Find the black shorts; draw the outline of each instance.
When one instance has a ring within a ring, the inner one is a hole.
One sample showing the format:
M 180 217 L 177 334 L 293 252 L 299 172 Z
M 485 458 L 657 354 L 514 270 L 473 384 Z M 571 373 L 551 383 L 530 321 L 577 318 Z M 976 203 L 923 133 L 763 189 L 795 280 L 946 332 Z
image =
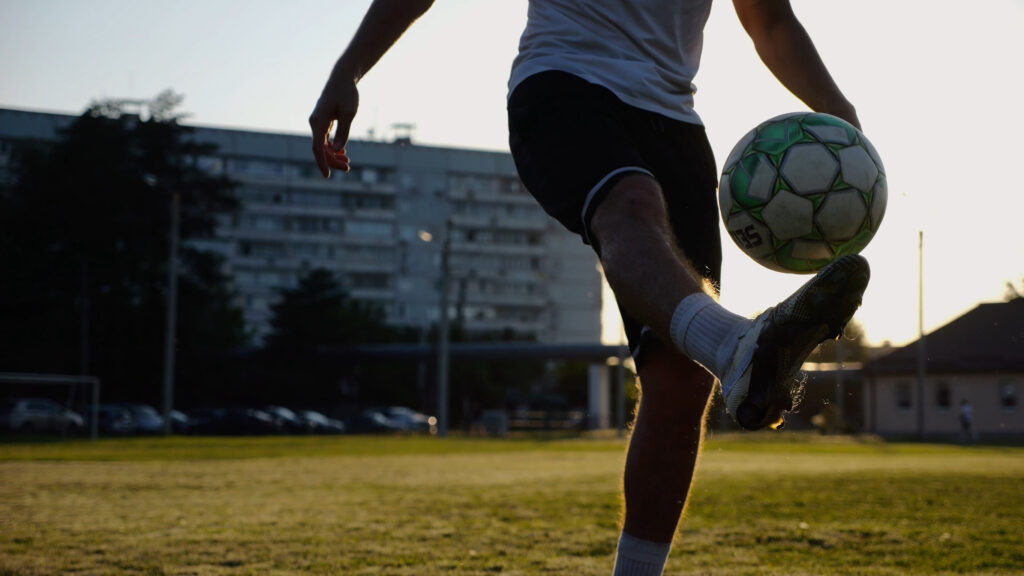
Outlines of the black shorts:
M 516 87 L 508 102 L 510 146 L 520 178 L 545 211 L 590 244 L 589 223 L 595 208 L 611 187 L 625 174 L 646 173 L 657 180 L 663 192 L 677 243 L 696 270 L 718 287 L 720 281 L 721 259 L 716 163 L 703 126 L 679 121 L 625 104 L 607 89 L 564 72 L 548 71 L 529 76 Z M 647 331 L 620 308 L 629 345 L 634 357 Z

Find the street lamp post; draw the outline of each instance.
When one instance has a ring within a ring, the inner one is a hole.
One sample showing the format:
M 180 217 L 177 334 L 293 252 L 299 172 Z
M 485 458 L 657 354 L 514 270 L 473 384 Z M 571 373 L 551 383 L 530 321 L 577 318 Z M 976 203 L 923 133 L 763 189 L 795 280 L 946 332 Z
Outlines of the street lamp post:
M 448 311 L 450 265 L 449 261 L 450 247 L 450 226 L 449 226 L 442 241 L 440 272 L 439 301 L 439 325 L 437 371 L 438 391 L 438 435 L 446 438 L 448 431 L 448 417 L 447 413 L 449 390 L 449 316 Z
M 437 370 L 437 431 L 439 437 L 446 437 L 448 432 L 449 371 L 450 347 L 449 325 L 450 321 L 448 312 L 449 304 L 449 294 L 451 235 L 451 222 L 449 219 L 445 225 L 443 237 L 440 239 L 441 247 L 438 294 L 438 321 Z M 426 230 L 421 230 L 418 235 L 421 240 L 428 243 L 433 242 L 435 236 Z

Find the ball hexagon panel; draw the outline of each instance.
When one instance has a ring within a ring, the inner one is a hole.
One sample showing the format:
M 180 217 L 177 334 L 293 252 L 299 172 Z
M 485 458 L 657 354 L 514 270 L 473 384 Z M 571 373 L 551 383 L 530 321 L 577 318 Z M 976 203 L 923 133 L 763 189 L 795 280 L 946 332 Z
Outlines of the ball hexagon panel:
M 814 204 L 808 199 L 784 190 L 778 193 L 768 204 L 762 212 L 762 217 L 776 238 L 782 240 L 797 238 L 813 233 Z
M 819 143 L 805 143 L 792 146 L 786 154 L 780 169 L 780 174 L 794 192 L 803 195 L 822 193 L 828 191 L 839 174 L 840 166 L 831 150 Z
M 880 172 L 884 174 L 885 170 L 881 158 L 872 143 L 864 137 L 860 137 L 860 143 L 868 152 Z
M 837 125 L 829 124 L 817 125 L 805 123 L 804 128 L 807 132 L 813 135 L 821 142 L 848 146 L 854 144 L 854 136 L 844 127 Z
M 789 114 L 774 119 L 761 125 L 756 130 L 758 135 L 750 145 L 750 149 L 767 155 L 775 159 L 777 164 L 779 159 L 794 145 L 801 142 L 814 141 L 803 130 L 800 119 L 802 116 L 798 114 Z
M 738 246 L 751 257 L 758 260 L 771 256 L 774 248 L 771 239 L 771 232 L 764 224 L 746 212 L 739 212 L 730 216 L 726 223 L 726 229 Z
M 847 184 L 861 191 L 870 191 L 879 175 L 878 168 L 866 149 L 860 146 L 852 146 L 840 150 L 838 153 L 843 179 Z
M 810 240 L 794 240 L 792 244 L 791 257 L 803 260 L 823 260 L 827 261 L 833 258 L 833 253 L 827 242 Z
M 871 225 L 871 230 L 877 230 L 884 216 L 887 204 L 887 186 L 885 177 L 883 175 L 876 183 L 873 189 L 872 198 L 870 209 Z
M 842 241 L 851 239 L 859 232 L 868 214 L 868 209 L 860 192 L 853 189 L 833 191 L 827 195 L 815 214 L 815 218 L 819 229 L 828 241 Z
M 734 200 L 744 207 L 750 208 L 764 205 L 773 195 L 777 176 L 776 169 L 764 154 L 754 154 L 744 158 L 736 166 L 730 177 L 729 190 Z
M 760 263 L 771 269 L 784 272 L 811 273 L 821 268 L 835 257 L 834 253 L 824 241 L 802 240 L 794 240 L 785 243 L 778 247 L 771 260 L 761 260 Z

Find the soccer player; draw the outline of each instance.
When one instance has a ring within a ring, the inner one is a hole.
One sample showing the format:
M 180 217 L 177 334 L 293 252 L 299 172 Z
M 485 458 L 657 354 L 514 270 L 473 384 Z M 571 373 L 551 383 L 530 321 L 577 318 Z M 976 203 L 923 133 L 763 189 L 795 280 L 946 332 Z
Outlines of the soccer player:
M 732 313 L 717 303 L 721 255 L 715 161 L 694 103 L 694 85 L 711 0 L 530 0 L 527 23 L 509 81 L 508 112 L 511 150 L 522 182 L 545 210 L 596 250 L 620 310 L 643 390 L 629 445 L 624 476 L 625 517 L 615 564 L 615 575 L 661 574 L 689 491 L 702 439 L 705 414 L 717 377 L 730 416 L 748 430 L 776 427 L 792 407 L 797 373 L 807 355 L 822 339 L 838 337 L 860 303 L 870 275 L 866 261 L 857 255 L 835 260 L 786 300 L 751 320 Z M 350 166 L 345 147 L 358 105 L 357 83 L 416 19 L 430 8 L 432 0 L 374 0 L 347 48 L 336 62 L 309 120 L 313 137 L 313 153 L 323 175 Z M 734 0 L 735 10 L 761 58 L 782 84 L 815 111 L 830 113 L 860 126 L 855 110 L 836 85 L 786 0 Z

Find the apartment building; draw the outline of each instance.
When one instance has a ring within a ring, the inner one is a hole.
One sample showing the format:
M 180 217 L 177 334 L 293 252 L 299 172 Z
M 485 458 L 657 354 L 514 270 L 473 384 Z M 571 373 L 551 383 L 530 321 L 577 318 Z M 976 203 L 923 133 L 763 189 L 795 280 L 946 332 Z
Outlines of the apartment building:
M 302 275 L 315 267 L 331 270 L 354 298 L 371 301 L 385 309 L 389 323 L 427 329 L 438 321 L 442 280 L 448 287 L 449 317 L 476 333 L 511 331 L 548 343 L 595 343 L 601 339 L 601 279 L 595 254 L 545 214 L 522 187 L 508 153 L 415 145 L 407 137 L 389 141 L 351 141 L 348 148 L 354 167 L 349 173 L 335 172 L 329 180 L 322 179 L 311 158 L 309 136 L 194 126 L 193 139 L 217 145 L 217 152 L 200 160 L 203 169 L 236 180 L 240 211 L 219 218 L 214 238 L 193 243 L 221 254 L 249 328 L 260 338 L 268 332 L 271 309 L 281 290 L 295 286 Z M 0 177 L 8 177 L 10 152 L 20 139 L 55 139 L 59 128 L 74 120 L 71 115 L 0 109 Z

